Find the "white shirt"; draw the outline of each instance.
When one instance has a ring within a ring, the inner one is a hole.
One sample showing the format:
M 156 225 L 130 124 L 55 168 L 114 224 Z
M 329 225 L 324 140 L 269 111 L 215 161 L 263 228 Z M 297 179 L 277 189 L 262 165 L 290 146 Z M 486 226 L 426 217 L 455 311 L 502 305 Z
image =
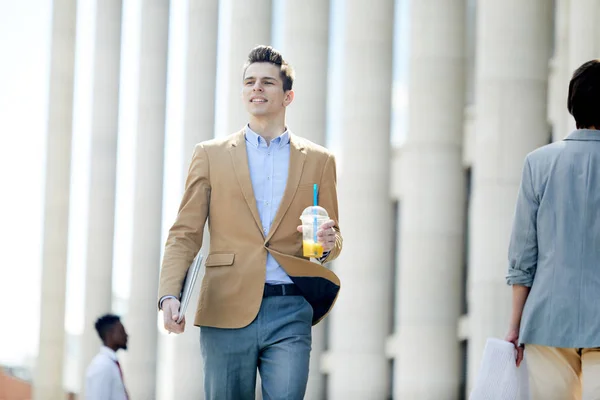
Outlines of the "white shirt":
M 117 363 L 117 357 L 116 352 L 106 346 L 102 346 L 99 353 L 96 355 L 88 367 L 86 372 L 85 391 L 85 400 L 127 400 L 127 395 L 123 381 Z

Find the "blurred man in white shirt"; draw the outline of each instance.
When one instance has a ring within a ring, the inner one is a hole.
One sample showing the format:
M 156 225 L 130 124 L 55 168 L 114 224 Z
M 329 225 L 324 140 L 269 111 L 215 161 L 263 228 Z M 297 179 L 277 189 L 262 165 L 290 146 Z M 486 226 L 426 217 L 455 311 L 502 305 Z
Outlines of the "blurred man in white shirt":
M 120 321 L 119 316 L 108 314 L 99 318 L 95 323 L 95 327 L 103 343 L 99 353 L 94 358 L 87 368 L 85 386 L 85 400 L 128 400 L 128 394 L 124 383 L 122 371 L 117 356 L 116 352 L 120 349 L 126 350 L 128 337 L 124 327 Z

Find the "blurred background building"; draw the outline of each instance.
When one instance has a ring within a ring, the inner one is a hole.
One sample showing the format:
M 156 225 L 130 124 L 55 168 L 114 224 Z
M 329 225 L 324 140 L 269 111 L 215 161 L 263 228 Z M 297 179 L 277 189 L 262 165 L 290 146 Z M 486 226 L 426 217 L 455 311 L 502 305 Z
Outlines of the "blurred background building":
M 202 369 L 197 328 L 189 324 L 185 335 L 166 335 L 157 319 L 155 298 L 164 237 L 176 213 L 193 144 L 238 130 L 247 122 L 240 100 L 242 69 L 248 51 L 257 44 L 273 44 L 296 69 L 296 99 L 288 111 L 291 131 L 332 148 L 338 159 L 340 224 L 345 240 L 345 251 L 332 267 L 342 280 L 342 291 L 332 315 L 314 328 L 312 361 L 307 399 L 465 399 L 475 378 L 486 337 L 504 337 L 510 309 L 510 290 L 505 284 L 506 252 L 523 159 L 530 150 L 566 136 L 575 126 L 566 109 L 568 81 L 576 66 L 600 55 L 600 0 L 100 0 L 33 0 L 25 2 L 0 1 L 0 44 L 7 49 L 0 74 L 7 87 L 0 96 L 0 128 L 6 138 L 1 167 L 7 195 L 0 208 L 6 227 L 0 241 L 7 256 L 0 272 L 0 289 L 6 298 L 20 297 L 15 321 L 3 318 L 0 362 L 7 365 L 1 381 L 4 399 L 29 397 L 28 382 L 33 381 L 34 399 L 59 399 L 81 391 L 84 369 L 101 345 L 92 327 L 96 317 L 111 310 L 123 316 L 130 338 L 130 349 L 121 355 L 128 389 L 133 399 L 199 399 L 202 392 Z

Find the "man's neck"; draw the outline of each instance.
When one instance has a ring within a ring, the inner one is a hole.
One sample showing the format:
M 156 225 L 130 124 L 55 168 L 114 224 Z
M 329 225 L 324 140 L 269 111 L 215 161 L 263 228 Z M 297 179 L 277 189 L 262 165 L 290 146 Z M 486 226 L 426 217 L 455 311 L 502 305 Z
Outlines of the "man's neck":
M 104 343 L 104 346 L 112 350 L 116 353 L 119 349 L 119 346 L 111 345 L 113 344 L 108 344 Z
M 286 129 L 285 124 L 285 118 L 272 119 L 251 117 L 249 123 L 250 129 L 260 136 L 268 143 L 273 139 L 279 136 L 284 133 Z

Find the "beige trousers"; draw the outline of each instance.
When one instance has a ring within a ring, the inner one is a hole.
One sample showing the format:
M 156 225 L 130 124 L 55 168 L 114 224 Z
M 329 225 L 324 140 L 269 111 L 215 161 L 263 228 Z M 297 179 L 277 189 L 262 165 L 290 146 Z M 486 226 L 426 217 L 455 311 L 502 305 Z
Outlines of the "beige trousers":
M 561 348 L 525 344 L 525 355 L 528 371 L 531 400 L 600 400 L 600 348 L 589 349 Z

